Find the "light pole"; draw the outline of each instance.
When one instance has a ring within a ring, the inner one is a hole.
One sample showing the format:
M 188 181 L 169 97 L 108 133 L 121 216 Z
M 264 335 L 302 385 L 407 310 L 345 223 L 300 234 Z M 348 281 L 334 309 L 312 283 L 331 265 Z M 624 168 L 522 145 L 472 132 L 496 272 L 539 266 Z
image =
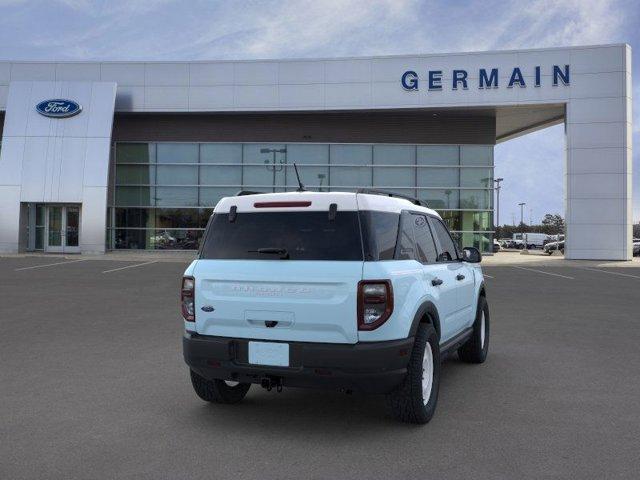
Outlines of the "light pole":
M 527 243 L 527 239 L 525 238 L 524 227 L 524 216 L 523 218 L 524 212 L 524 207 L 526 204 L 526 202 L 522 202 L 518 204 L 520 206 L 521 210 L 521 225 L 522 233 L 523 249 L 523 253 L 526 252 L 528 253 Z
M 276 153 L 282 153 L 286 155 L 287 149 L 285 148 L 280 149 L 276 149 L 262 148 L 259 153 L 273 153 L 273 158 L 272 163 L 273 164 L 269 165 L 269 160 L 265 160 L 267 170 L 272 170 L 273 174 L 273 180 L 272 178 L 273 187 L 273 191 L 275 194 L 276 176 L 276 172 L 282 170 L 286 161 L 286 156 L 284 162 L 282 159 L 278 167 L 276 160 Z M 286 171 L 285 173 L 285 179 L 286 177 Z
M 500 190 L 501 188 L 500 183 L 505 179 L 501 178 L 493 179 L 496 184 L 496 188 L 495 186 L 496 192 L 496 220 L 495 225 L 500 226 L 499 218 L 500 198 Z
M 521 210 L 521 226 L 525 225 L 524 224 L 523 217 L 524 206 L 526 205 L 526 202 L 524 202 L 517 204 L 520 206 Z

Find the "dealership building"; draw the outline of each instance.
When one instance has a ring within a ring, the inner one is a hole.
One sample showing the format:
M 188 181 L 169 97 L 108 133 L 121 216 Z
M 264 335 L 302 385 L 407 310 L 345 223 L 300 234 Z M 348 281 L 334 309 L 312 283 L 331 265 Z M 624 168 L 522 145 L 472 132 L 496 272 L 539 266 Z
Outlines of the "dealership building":
M 631 259 L 632 237 L 631 50 L 627 44 L 528 50 L 332 59 L 186 62 L 0 62 L 0 252 L 40 251 L 74 253 L 98 253 L 116 249 L 195 249 L 217 200 L 244 190 L 269 192 L 295 189 L 294 162 L 309 190 L 353 190 L 366 187 L 391 191 L 423 200 L 442 215 L 461 244 L 490 251 L 494 228 L 494 145 L 558 123 L 565 125 L 565 177 L 566 257 L 576 259 Z

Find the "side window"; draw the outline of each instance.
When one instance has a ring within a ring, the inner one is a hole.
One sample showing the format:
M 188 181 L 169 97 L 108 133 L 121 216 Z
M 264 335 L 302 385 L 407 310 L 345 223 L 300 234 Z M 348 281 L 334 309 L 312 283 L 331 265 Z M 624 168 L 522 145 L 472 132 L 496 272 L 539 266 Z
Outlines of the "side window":
M 440 219 L 432 218 L 430 220 L 434 234 L 438 240 L 439 246 L 437 260 L 439 262 L 444 262 L 456 260 L 458 259 L 457 250 L 453 241 L 448 231 Z
M 426 216 L 417 214 L 413 214 L 413 227 L 417 252 L 417 259 L 423 263 L 430 263 L 435 262 L 437 257 L 436 248 Z
M 365 254 L 365 260 L 370 261 L 393 260 L 398 236 L 398 228 L 400 215 L 396 213 L 373 211 L 359 211 L 363 239 L 363 243 Z
M 403 212 L 401 215 L 400 226 L 399 230 L 395 256 L 396 260 L 408 260 L 417 259 L 417 258 L 414 246 L 415 246 L 413 225 L 413 216 L 407 212 Z

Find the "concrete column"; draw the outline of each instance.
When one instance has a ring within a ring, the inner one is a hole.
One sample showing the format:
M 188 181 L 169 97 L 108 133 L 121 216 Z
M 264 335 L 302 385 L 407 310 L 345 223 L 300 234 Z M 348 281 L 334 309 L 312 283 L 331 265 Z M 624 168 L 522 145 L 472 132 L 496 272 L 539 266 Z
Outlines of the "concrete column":
M 611 96 L 599 98 L 573 98 L 567 103 L 566 126 L 566 210 L 567 238 L 565 246 L 565 258 L 576 259 L 629 260 L 632 256 L 632 168 L 631 47 L 619 48 L 623 68 Z

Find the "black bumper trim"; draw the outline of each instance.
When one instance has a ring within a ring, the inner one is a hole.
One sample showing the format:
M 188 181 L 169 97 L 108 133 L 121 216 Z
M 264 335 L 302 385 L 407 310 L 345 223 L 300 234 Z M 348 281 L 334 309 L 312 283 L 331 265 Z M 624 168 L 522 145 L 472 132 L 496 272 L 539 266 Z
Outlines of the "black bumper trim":
M 190 368 L 205 378 L 232 380 L 248 383 L 260 383 L 264 377 L 277 377 L 283 386 L 321 388 L 356 391 L 366 393 L 388 393 L 400 384 L 406 374 L 407 367 L 414 341 L 413 337 L 398 340 L 378 342 L 365 342 L 354 344 L 337 344 L 298 342 L 288 342 L 290 350 L 290 367 L 282 367 L 248 364 L 248 343 L 251 339 L 205 336 L 187 332 L 183 338 L 183 352 L 185 361 Z

